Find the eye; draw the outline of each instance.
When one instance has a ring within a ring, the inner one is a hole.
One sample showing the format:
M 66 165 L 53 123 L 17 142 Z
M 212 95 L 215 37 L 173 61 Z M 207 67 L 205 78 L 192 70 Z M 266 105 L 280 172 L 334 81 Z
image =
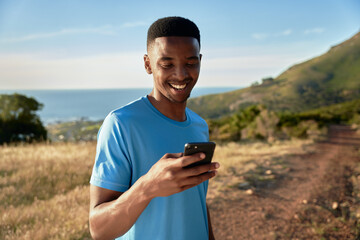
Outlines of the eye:
M 174 64 L 160 64 L 161 67 L 165 69 L 171 68 L 173 65 Z
M 188 67 L 196 67 L 198 64 L 198 62 L 190 62 L 186 64 Z

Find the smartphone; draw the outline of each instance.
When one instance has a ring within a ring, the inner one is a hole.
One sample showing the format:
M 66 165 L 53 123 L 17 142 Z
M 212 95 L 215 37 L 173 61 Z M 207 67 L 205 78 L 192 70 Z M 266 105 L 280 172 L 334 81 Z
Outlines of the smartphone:
M 216 144 L 213 142 L 194 142 L 190 143 L 186 143 L 184 149 L 184 156 L 187 156 L 202 152 L 203 153 L 207 156 L 204 159 L 189 165 L 184 168 L 188 168 L 204 164 L 209 163 L 213 160 L 212 159 Z

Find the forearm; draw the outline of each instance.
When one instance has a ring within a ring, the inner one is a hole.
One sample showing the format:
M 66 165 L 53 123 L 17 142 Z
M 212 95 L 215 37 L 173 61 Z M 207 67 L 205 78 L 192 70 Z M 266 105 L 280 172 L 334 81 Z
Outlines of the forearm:
M 150 202 L 152 198 L 146 194 L 145 187 L 141 177 L 129 190 L 125 192 L 118 198 L 110 202 L 103 203 L 97 206 L 91 211 L 90 216 L 90 229 L 93 239 L 113 239 L 122 235 L 126 233 L 130 229 L 147 206 Z

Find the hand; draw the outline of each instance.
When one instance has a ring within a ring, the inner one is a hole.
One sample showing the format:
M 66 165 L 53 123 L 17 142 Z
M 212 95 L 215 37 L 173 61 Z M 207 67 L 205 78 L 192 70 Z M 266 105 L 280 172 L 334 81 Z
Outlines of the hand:
M 167 153 L 155 164 L 154 164 L 147 174 L 143 176 L 143 179 L 146 183 L 146 188 L 148 193 L 152 197 L 168 196 L 185 190 L 195 186 L 215 176 L 217 172 L 216 169 L 220 166 L 218 162 L 211 163 L 189 168 L 184 168 L 184 167 L 201 160 L 205 158 L 205 153 L 199 153 L 188 156 L 183 156 L 182 153 L 171 154 Z

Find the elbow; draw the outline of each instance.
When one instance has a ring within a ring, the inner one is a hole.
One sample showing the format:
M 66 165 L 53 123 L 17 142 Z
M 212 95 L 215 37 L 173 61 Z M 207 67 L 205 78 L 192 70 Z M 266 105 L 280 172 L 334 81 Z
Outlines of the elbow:
M 96 214 L 92 215 L 90 213 L 89 220 L 89 228 L 92 239 L 97 240 L 110 240 L 121 236 L 126 233 L 122 233 L 112 232 L 111 230 L 104 228 L 106 225 L 99 222 L 97 218 L 96 220 Z
M 91 236 L 93 240 L 102 240 L 107 238 L 104 238 L 100 232 L 100 228 L 99 227 L 97 223 L 96 225 L 96 220 L 94 216 L 90 215 L 89 218 L 89 228 Z
M 104 239 L 102 238 L 94 233 L 94 232 L 90 230 L 90 233 L 93 240 L 99 240 Z
M 96 232 L 96 228 L 93 217 L 90 216 L 89 219 L 89 228 L 91 236 L 93 240 L 97 240 L 101 239 L 97 236 Z

